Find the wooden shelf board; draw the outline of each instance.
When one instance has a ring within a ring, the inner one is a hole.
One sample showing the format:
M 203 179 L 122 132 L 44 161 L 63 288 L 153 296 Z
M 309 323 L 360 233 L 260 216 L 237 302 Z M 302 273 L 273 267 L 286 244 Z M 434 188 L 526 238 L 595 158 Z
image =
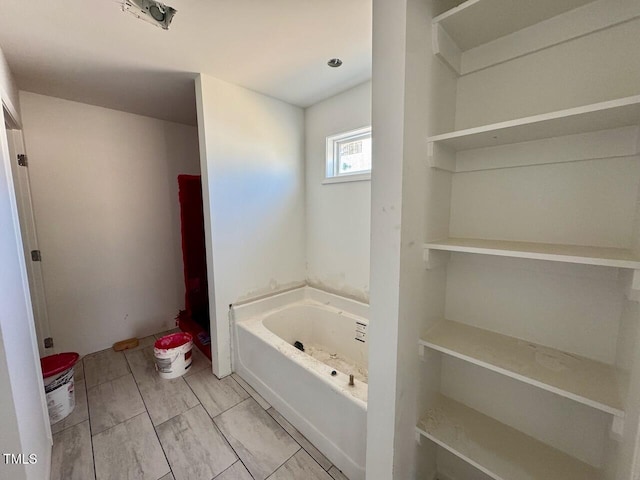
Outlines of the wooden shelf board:
M 634 269 L 640 269 L 640 257 L 635 255 L 629 250 L 617 248 L 554 244 L 463 238 L 450 238 L 445 240 L 426 243 L 423 248 L 444 251 L 460 252 L 541 260 Z
M 556 0 L 537 0 L 533 2 L 526 0 L 468 0 L 460 5 L 434 18 L 432 23 L 441 25 L 461 50 L 465 51 L 558 15 L 588 3 L 593 0 L 564 0 L 560 2 Z
M 440 395 L 435 405 L 420 420 L 416 428 L 418 432 L 472 465 L 496 480 L 527 480 L 534 479 L 557 480 L 596 480 L 601 478 L 600 472 L 595 468 L 464 405 Z
M 620 398 L 619 379 L 616 369 L 606 364 L 551 348 L 456 322 L 446 320 L 433 327 L 420 341 L 421 345 L 441 352 L 551 392 L 616 416 L 624 417 L 623 405 Z
M 510 144 L 555 137 L 591 132 L 640 124 L 640 95 L 619 99 L 553 112 L 467 129 L 439 135 L 427 138 L 429 142 L 436 142 L 456 151 Z

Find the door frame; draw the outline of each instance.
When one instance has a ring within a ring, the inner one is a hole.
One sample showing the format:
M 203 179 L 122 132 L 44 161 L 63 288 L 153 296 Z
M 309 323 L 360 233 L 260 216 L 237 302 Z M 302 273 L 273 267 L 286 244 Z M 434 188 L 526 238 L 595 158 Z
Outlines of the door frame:
M 44 282 L 41 262 L 31 260 L 31 251 L 39 249 L 37 233 L 30 184 L 29 171 L 28 167 L 18 165 L 18 155 L 26 155 L 22 131 L 19 124 L 7 108 L 3 109 L 13 182 L 20 225 L 23 249 L 28 279 L 39 353 L 40 357 L 56 353 L 54 347 L 45 348 L 44 339 L 52 337 L 48 315 Z
M 34 372 L 38 377 L 37 381 L 39 401 L 42 411 L 41 416 L 36 415 L 35 411 L 30 412 L 29 417 L 15 413 L 19 429 L 23 428 L 28 432 L 32 433 L 37 430 L 47 438 L 48 449 L 43 452 L 43 472 L 47 480 L 51 475 L 51 446 L 54 442 L 50 424 L 47 404 L 39 359 L 38 339 L 36 331 L 37 327 L 33 313 L 28 273 L 28 261 L 22 261 L 18 258 L 20 265 L 20 274 L 22 282 L 22 289 L 27 310 L 28 325 L 23 325 L 17 334 L 12 331 L 0 339 L 0 349 L 4 349 L 3 343 L 14 340 L 16 336 L 22 336 L 21 340 L 25 343 L 30 343 L 31 352 L 27 352 L 24 356 L 32 356 L 34 364 L 31 370 L 27 364 L 22 365 L 24 369 L 21 375 L 30 375 Z M 5 100 L 4 93 L 0 88 L 0 106 L 4 121 L 4 130 L 0 132 L 0 167 L 5 169 L 10 190 L 13 190 L 13 199 L 15 203 L 11 204 L 13 224 L 9 230 L 14 232 L 16 240 L 19 243 L 23 235 L 20 229 L 20 216 L 18 212 L 18 201 L 13 180 L 13 173 L 10 160 L 5 157 L 9 155 L 8 134 L 11 128 L 22 128 L 16 112 Z M 22 402 L 12 387 L 16 384 L 19 392 L 24 390 L 29 381 L 23 379 L 19 382 L 15 382 L 10 379 L 10 385 L 4 386 L 11 389 L 14 403 Z M 23 338 L 26 330 L 29 339 Z M 38 420 L 42 420 L 42 424 L 38 426 Z M 5 140 L 8 144 L 5 150 Z

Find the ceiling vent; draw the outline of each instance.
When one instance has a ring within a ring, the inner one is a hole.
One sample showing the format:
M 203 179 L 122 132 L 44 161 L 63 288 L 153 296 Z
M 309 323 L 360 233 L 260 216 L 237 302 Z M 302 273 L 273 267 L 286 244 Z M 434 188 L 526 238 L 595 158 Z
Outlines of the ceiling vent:
M 173 8 L 154 0 L 123 0 L 122 5 L 122 10 L 130 13 L 138 18 L 148 22 L 167 31 L 174 16 L 177 11 Z

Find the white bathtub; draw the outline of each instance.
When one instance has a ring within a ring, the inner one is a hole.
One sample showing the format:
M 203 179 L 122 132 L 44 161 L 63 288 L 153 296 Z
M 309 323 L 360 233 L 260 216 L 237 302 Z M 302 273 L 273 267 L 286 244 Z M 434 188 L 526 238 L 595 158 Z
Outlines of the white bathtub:
M 309 287 L 303 287 L 291 291 L 233 307 L 234 333 L 233 369 L 251 385 L 330 460 L 352 480 L 365 480 L 367 389 L 367 349 L 368 305 Z M 293 346 L 296 341 L 301 342 L 307 352 L 313 354 L 315 358 Z M 355 386 L 349 386 L 349 373 L 355 375 Z

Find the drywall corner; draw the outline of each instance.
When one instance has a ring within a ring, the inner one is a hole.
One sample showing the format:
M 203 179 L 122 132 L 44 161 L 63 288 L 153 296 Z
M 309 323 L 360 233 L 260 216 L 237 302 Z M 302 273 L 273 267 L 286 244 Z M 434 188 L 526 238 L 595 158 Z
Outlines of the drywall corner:
M 231 373 L 231 357 L 229 305 L 241 299 L 276 292 L 287 286 L 305 280 L 304 177 L 304 114 L 302 109 L 236 85 L 200 73 L 196 81 L 196 92 L 205 220 L 205 233 L 211 318 L 211 329 L 214 373 L 220 377 Z

